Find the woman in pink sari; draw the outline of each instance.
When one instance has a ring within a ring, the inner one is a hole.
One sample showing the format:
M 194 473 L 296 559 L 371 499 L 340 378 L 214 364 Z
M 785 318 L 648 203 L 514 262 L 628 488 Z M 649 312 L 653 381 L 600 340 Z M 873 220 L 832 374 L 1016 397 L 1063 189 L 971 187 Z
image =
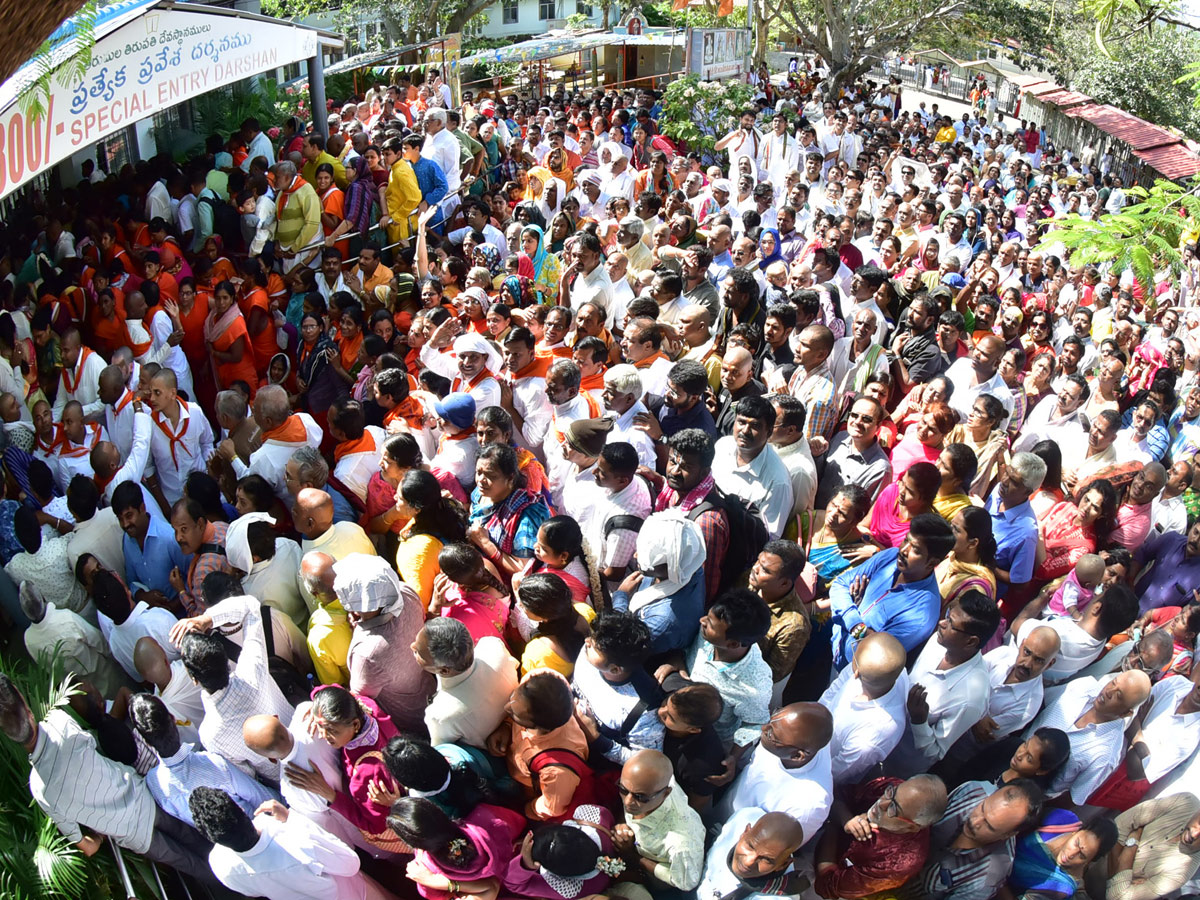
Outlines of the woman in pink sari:
M 502 876 L 513 858 L 516 839 L 524 830 L 526 821 L 523 815 L 511 810 L 482 803 L 457 822 L 429 799 L 408 796 L 399 798 L 392 806 L 388 818 L 389 827 L 415 850 L 415 858 L 408 864 L 406 874 L 415 883 L 420 894 L 429 900 L 449 900 L 453 898 L 477 898 L 481 900 L 494 900 L 499 893 Z
M 919 514 L 934 512 L 933 504 L 941 484 L 941 476 L 935 464 L 922 461 L 912 464 L 902 478 L 882 490 L 875 503 L 869 521 L 869 530 L 872 540 L 882 548 L 899 547 L 907 535 L 913 518 Z
M 1114 524 L 1118 505 L 1117 492 L 1109 480 L 1100 479 L 1091 483 L 1077 505 L 1069 500 L 1054 504 L 1040 522 L 1034 581 L 1044 582 L 1068 574 L 1082 555 L 1095 552 L 1096 548 L 1104 545 Z
M 429 609 L 431 615 L 440 615 L 459 620 L 466 626 L 475 643 L 485 636 L 502 637 L 510 608 L 510 595 L 495 569 L 489 565 L 475 546 L 464 541 L 445 545 L 439 553 L 437 561 L 442 573 L 435 581 L 434 597 Z

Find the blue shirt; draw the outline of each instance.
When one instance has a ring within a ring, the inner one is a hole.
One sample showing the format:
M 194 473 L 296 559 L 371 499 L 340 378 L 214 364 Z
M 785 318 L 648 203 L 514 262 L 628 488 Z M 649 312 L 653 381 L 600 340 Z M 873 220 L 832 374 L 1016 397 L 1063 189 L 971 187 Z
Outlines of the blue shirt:
M 255 810 L 264 802 L 281 799 L 277 792 L 259 783 L 218 754 L 195 750 L 192 744 L 184 742 L 176 754 L 163 760 L 146 775 L 145 782 L 157 805 L 169 814 L 194 827 L 188 800 L 195 788 L 202 785 L 222 789 L 249 816 L 253 817 Z
M 995 567 L 1009 571 L 1011 585 L 1021 585 L 1030 581 L 1034 570 L 1037 544 L 1037 520 L 1028 501 L 1010 509 L 1000 511 L 1000 499 L 997 492 L 989 500 L 987 508 L 993 519 L 993 535 L 996 542 Z M 997 581 L 1000 597 L 1006 595 L 1009 584 Z
M 692 409 L 681 415 L 673 408 L 668 406 L 664 403 L 659 412 L 660 426 L 665 437 L 669 438 L 680 431 L 691 428 L 697 428 L 703 431 L 715 440 L 720 436 L 715 422 L 705 403 L 701 400 L 694 405 Z
M 329 495 L 333 502 L 334 515 L 333 520 L 335 524 L 341 522 L 349 522 L 358 523 L 359 515 L 344 495 L 340 492 L 326 485 L 324 491 Z
M 181 573 L 186 577 L 192 556 L 183 553 L 176 541 L 172 526 L 150 515 L 145 541 L 145 549 L 139 547 L 138 543 L 126 533 L 122 539 L 125 562 L 125 578 L 132 592 L 136 592 L 135 585 L 140 585 L 143 589 L 159 591 L 173 600 L 179 593 L 171 586 L 169 576 L 172 568 L 178 567 Z
M 645 623 L 651 632 L 651 647 L 654 654 L 688 648 L 699 629 L 699 619 L 703 615 L 706 585 L 702 565 L 686 585 L 669 597 L 655 600 L 638 609 L 635 615 Z M 632 595 L 627 592 L 617 591 L 612 596 L 613 607 L 619 611 L 628 612 Z M 645 577 L 638 591 L 648 588 L 653 582 L 653 578 Z
M 1158 533 L 1152 528 L 1146 540 L 1135 552 L 1134 559 L 1141 565 L 1153 560 L 1153 568 L 1136 583 L 1136 591 L 1140 596 L 1139 615 L 1164 606 L 1184 606 L 1190 602 L 1192 587 L 1200 583 L 1200 556 L 1191 557 L 1187 556 L 1187 537 L 1176 532 Z
M 897 581 L 898 548 L 890 548 L 877 553 L 864 563 L 845 571 L 835 579 L 830 589 L 833 630 L 832 640 L 835 667 L 841 669 L 852 659 L 858 642 L 850 633 L 860 623 L 877 632 L 885 632 L 896 638 L 907 652 L 919 647 L 933 632 L 941 612 L 941 596 L 934 573 L 917 582 L 905 583 Z M 858 605 L 851 599 L 850 584 L 859 575 L 865 576 L 868 583 L 864 594 Z
M 1161 417 L 1151 429 L 1145 439 L 1148 448 L 1156 461 L 1161 461 L 1171 443 L 1171 435 Z M 1122 424 L 1124 428 L 1131 429 L 1135 407 L 1130 407 L 1124 414 L 1122 418 Z
M 442 201 L 448 192 L 448 183 L 445 175 L 437 164 L 432 160 L 422 157 L 412 164 L 418 185 L 421 191 L 423 200 L 430 206 L 436 205 Z M 432 220 L 431 224 L 436 226 L 441 224 L 441 215 L 439 214 Z

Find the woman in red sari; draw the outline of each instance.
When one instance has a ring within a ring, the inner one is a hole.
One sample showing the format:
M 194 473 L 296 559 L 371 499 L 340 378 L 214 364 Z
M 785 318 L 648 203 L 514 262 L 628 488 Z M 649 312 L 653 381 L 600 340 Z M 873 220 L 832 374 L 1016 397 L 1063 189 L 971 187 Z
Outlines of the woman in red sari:
M 1100 479 L 1091 483 L 1077 505 L 1069 500 L 1055 504 L 1040 522 L 1034 581 L 1044 582 L 1068 574 L 1082 555 L 1095 552 L 1096 548 L 1104 545 L 1114 524 L 1118 505 L 1117 491 L 1108 480 Z
M 212 309 L 204 325 L 204 337 L 215 371 L 218 389 L 225 389 L 238 380 L 246 381 L 253 395 L 258 379 L 254 353 L 247 327 L 236 301 L 235 286 L 229 281 L 222 281 L 215 286 Z
M 242 262 L 243 279 L 238 305 L 242 313 L 250 339 L 256 365 L 261 370 L 257 374 L 261 379 L 271 358 L 280 350 L 276 338 L 276 327 L 270 308 L 270 300 L 267 289 L 268 277 L 258 259 L 248 258 Z
M 184 334 L 181 346 L 193 373 L 193 386 L 197 396 L 193 399 L 207 409 L 214 409 L 216 390 L 205 335 L 205 324 L 210 311 L 210 294 L 206 291 L 199 291 L 194 277 L 184 277 L 179 283 L 179 318 Z

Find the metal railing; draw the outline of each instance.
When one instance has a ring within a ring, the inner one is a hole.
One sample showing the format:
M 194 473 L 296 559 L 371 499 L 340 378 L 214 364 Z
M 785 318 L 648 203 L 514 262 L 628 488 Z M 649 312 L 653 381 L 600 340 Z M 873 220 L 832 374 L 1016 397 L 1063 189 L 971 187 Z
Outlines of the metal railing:
M 943 66 L 916 62 L 875 66 L 868 74 L 877 81 L 885 81 L 892 76 L 898 77 L 902 84 L 925 93 L 964 103 L 970 103 L 970 93 L 976 77 L 951 71 L 947 74 Z M 1004 79 L 997 85 L 989 78 L 988 85 L 997 99 L 997 109 L 1008 115 L 1015 115 L 1020 103 L 1021 93 L 1013 82 Z M 933 80 L 937 71 L 937 81 Z

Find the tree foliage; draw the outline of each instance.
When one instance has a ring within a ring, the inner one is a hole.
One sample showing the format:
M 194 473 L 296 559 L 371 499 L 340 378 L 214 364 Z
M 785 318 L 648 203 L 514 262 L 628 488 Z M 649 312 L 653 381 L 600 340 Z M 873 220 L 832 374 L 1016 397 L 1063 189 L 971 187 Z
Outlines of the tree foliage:
M 362 20 L 380 22 L 385 33 L 385 45 L 396 46 L 430 40 L 446 34 L 463 31 L 471 20 L 491 6 L 496 0 L 343 0 L 334 13 L 335 26 L 347 30 Z M 289 18 L 329 13 L 332 5 L 326 0 L 262 0 L 263 11 L 270 15 Z
M 1111 57 L 1097 51 L 1094 44 L 1081 34 L 1079 41 L 1067 42 L 1069 78 L 1072 87 L 1095 98 L 1099 102 L 1109 103 L 1157 124 L 1176 127 L 1192 138 L 1200 137 L 1200 112 L 1194 104 L 1195 85 L 1180 82 L 1188 77 L 1190 62 L 1200 57 L 1200 35 L 1174 28 L 1158 27 L 1152 33 L 1143 31 L 1110 46 Z
M 1110 263 L 1119 271 L 1129 267 L 1143 284 L 1153 284 L 1156 271 L 1166 267 L 1178 269 L 1181 259 L 1181 237 L 1200 229 L 1200 199 L 1195 186 L 1184 186 L 1160 179 L 1151 188 L 1131 187 L 1125 192 L 1130 203 L 1117 214 L 1107 215 L 1098 220 L 1072 215 L 1056 221 L 1054 229 L 1043 239 L 1048 243 L 1058 242 L 1074 251 L 1071 264 Z
M 926 47 L 953 36 L 955 40 L 1012 39 L 1027 49 L 1026 55 L 1039 55 L 1044 48 L 1054 43 L 1049 7 L 1040 0 L 1025 3 L 1014 0 L 850 0 L 783 0 L 765 5 L 764 16 L 786 34 L 793 33 L 801 49 L 817 54 L 829 69 L 833 89 L 854 80 L 883 59 L 902 51 Z
M 38 49 L 31 62 L 37 74 L 34 83 L 23 91 L 21 97 L 22 111 L 27 118 L 36 118 L 45 114 L 53 80 L 65 87 L 75 83 L 85 76 L 90 65 L 95 40 L 94 31 L 100 0 L 87 0 L 73 18 L 73 26 L 70 33 L 56 43 L 47 38 Z M 64 60 L 63 51 L 70 52 Z
M 689 149 L 711 153 L 717 140 L 734 126 L 740 113 L 750 105 L 754 93 L 749 86 L 736 80 L 712 81 L 701 81 L 698 76 L 692 75 L 672 82 L 665 92 L 662 105 L 663 111 L 659 121 L 661 129 L 668 137 L 686 144 Z

